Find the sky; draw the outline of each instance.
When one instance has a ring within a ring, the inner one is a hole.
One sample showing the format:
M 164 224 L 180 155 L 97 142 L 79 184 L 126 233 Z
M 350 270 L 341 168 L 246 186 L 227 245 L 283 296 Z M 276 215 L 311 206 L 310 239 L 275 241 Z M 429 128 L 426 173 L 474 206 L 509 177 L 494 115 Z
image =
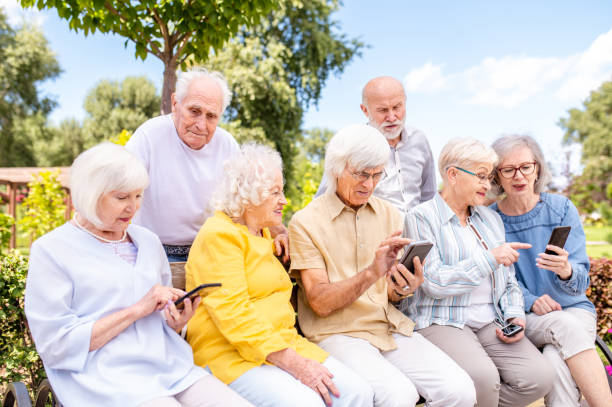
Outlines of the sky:
M 541 144 L 548 160 L 558 172 L 567 164 L 566 154 L 571 154 L 570 169 L 575 173 L 580 171 L 578 149 L 561 146 L 563 131 L 557 124 L 570 108 L 581 108 L 584 100 L 606 80 L 612 80 L 612 5 L 611 1 L 517 0 L 513 2 L 432 0 L 426 1 L 346 0 L 340 10 L 333 15 L 342 32 L 367 44 L 360 57 L 355 58 L 341 75 L 329 79 L 317 106 L 311 106 L 304 117 L 304 128 L 323 127 L 337 130 L 349 124 L 366 121 L 360 109 L 361 89 L 369 79 L 382 75 L 394 76 L 404 83 L 407 94 L 407 124 L 422 130 L 428 137 L 435 158 L 450 137 L 475 137 L 487 143 L 504 134 L 530 134 Z M 0 0 L 14 27 L 27 19 L 40 25 L 64 72 L 56 80 L 44 83 L 40 90 L 56 97 L 59 104 L 49 118 L 56 123 L 68 117 L 84 118 L 85 113 L 82 107 L 85 95 L 102 79 L 120 80 L 129 75 L 146 75 L 161 89 L 163 64 L 151 55 L 143 62 L 134 58 L 134 48 L 119 36 L 99 34 L 87 36 L 69 30 L 67 21 L 59 19 L 55 11 L 22 10 L 14 0 Z

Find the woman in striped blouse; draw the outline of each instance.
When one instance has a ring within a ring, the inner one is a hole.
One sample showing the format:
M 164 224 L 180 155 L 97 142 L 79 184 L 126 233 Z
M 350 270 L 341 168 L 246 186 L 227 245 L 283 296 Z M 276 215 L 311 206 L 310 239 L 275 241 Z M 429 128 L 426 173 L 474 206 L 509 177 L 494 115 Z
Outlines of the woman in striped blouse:
M 428 240 L 434 244 L 424 266 L 424 282 L 413 297 L 404 300 L 399 307 L 414 321 L 419 332 L 450 355 L 471 376 L 476 388 L 478 406 L 524 406 L 544 396 L 551 387 L 555 373 L 537 349 L 525 338 L 522 331 L 510 336 L 504 335 L 500 327 L 513 323 L 524 329 L 525 323 L 522 294 L 514 274 L 513 264 L 519 257 L 519 250 L 531 246 L 520 242 L 506 243 L 503 224 L 498 214 L 485 206 L 486 194 L 490 190 L 493 170 L 497 162 L 497 156 L 492 149 L 474 139 L 452 139 L 443 149 L 438 160 L 439 170 L 443 180 L 443 188 L 432 200 L 416 206 L 408 213 L 405 224 L 407 237 L 420 240 Z

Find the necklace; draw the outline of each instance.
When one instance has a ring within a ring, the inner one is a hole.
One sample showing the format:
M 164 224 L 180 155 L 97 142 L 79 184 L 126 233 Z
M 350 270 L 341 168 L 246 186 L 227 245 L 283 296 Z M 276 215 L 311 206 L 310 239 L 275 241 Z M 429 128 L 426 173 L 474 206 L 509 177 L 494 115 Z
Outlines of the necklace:
M 107 243 L 110 243 L 115 244 L 120 243 L 126 239 L 127 235 L 127 230 L 128 229 L 124 230 L 122 237 L 118 240 L 114 240 L 106 239 L 95 234 L 84 227 L 78 222 L 77 217 L 75 212 L 73 219 L 75 223 L 78 227 L 79 228 L 95 238 Z

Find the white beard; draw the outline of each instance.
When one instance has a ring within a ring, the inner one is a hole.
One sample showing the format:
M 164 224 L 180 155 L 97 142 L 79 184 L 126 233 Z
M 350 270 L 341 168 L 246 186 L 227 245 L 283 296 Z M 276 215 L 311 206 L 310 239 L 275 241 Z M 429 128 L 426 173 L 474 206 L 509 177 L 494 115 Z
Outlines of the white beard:
M 399 120 L 392 123 L 388 122 L 384 122 L 379 125 L 374 122 L 370 117 L 369 120 L 369 125 L 377 129 L 384 135 L 386 139 L 391 140 L 395 139 L 399 137 L 404 127 L 405 122 L 405 118 L 401 121 Z M 385 125 L 391 125 L 391 124 L 399 126 L 392 131 L 386 131 L 384 128 Z

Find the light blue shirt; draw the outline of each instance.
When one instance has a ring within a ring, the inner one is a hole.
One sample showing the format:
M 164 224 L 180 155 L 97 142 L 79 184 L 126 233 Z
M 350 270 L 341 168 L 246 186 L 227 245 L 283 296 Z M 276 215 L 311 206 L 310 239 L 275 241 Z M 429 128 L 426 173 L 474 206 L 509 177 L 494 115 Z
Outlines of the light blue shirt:
M 535 300 L 544 294 L 548 295 L 560 304 L 562 308 L 575 307 L 582 308 L 595 313 L 595 308 L 585 294 L 590 282 L 589 273 L 590 265 L 588 256 L 586 252 L 586 239 L 577 209 L 571 201 L 563 196 L 555 194 L 541 193 L 540 200 L 533 209 L 523 215 L 515 216 L 509 216 L 502 213 L 496 203 L 491 206 L 493 210 L 497 211 L 504 223 L 507 240 L 533 244 L 531 249 L 521 251 L 521 255 L 515 266 L 517 278 L 522 288 L 525 300 L 525 311 L 530 311 Z M 571 230 L 564 248 L 569 252 L 569 259 L 572 269 L 572 276 L 567 280 L 562 280 L 552 271 L 537 268 L 535 264 L 538 254 L 544 252 L 552 231 L 556 226 L 571 226 Z
M 416 322 L 416 329 L 425 328 L 433 324 L 457 326 L 462 329 L 468 318 L 468 310 L 471 303 L 471 293 L 487 278 L 491 279 L 492 289 L 492 301 L 497 319 L 503 322 L 515 317 L 524 318 L 522 293 L 515 277 L 513 266 L 506 267 L 498 263 L 488 250 L 481 245 L 474 246 L 472 242 L 475 235 L 470 226 L 461 226 L 459 219 L 440 195 L 436 194 L 432 200 L 419 205 L 412 209 L 406 217 L 404 234 L 411 239 L 431 241 L 434 245 L 427 258 L 424 268 L 424 281 L 412 297 L 401 302 L 400 309 Z M 472 224 L 489 249 L 496 247 L 505 241 L 503 224 L 499 216 L 492 210 L 483 206 L 472 207 L 468 222 Z
M 194 365 L 191 349 L 187 343 L 167 325 L 160 312 L 155 312 L 135 322 L 97 350 L 89 351 L 92 328 L 96 320 L 134 304 L 142 298 L 154 284 L 171 285 L 171 275 L 166 257 L 158 238 L 148 230 L 135 225 L 129 226 L 128 233 L 139 250 L 135 265 L 130 264 L 114 253 L 112 248 L 69 223 L 67 223 L 35 241 L 31 249 L 25 297 L 25 312 L 37 350 L 41 357 L 48 377 L 61 403 L 66 406 L 136 406 L 150 399 L 177 394 L 209 373 Z
M 405 127 L 402 132 L 400 142 L 394 147 L 390 147 L 390 155 L 384 169 L 385 176 L 377 185 L 373 195 L 391 202 L 404 216 L 414 206 L 432 199 L 436 191 L 436 181 L 434 161 L 430 146 L 424 133 L 411 127 Z M 325 173 L 315 196 L 320 196 L 326 191 L 328 182 Z

